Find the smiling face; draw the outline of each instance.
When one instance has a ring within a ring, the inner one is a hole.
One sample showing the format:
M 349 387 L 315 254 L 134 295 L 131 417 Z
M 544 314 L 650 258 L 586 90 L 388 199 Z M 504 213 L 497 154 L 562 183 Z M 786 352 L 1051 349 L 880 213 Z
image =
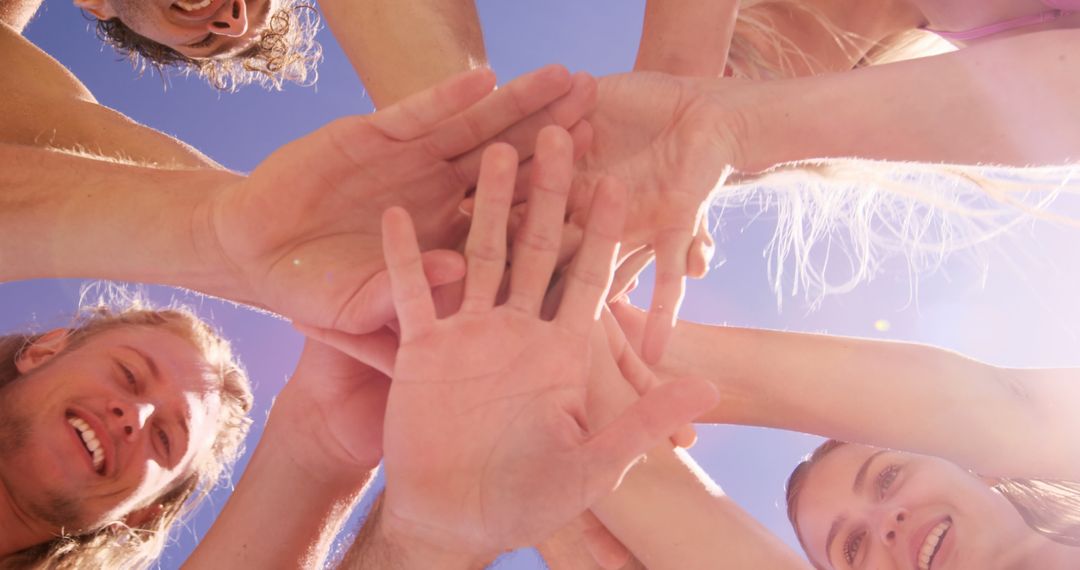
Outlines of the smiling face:
M 170 48 L 187 57 L 194 59 L 216 58 L 237 54 L 252 46 L 279 5 L 281 0 L 75 0 L 75 4 L 102 20 L 118 19 L 137 34 Z
M 0 390 L 0 469 L 0 485 L 21 511 L 48 525 L 68 529 L 91 529 L 147 505 L 195 471 L 195 466 L 208 457 L 217 431 L 221 403 L 213 372 L 194 344 L 166 330 L 137 326 L 127 326 L 105 331 L 64 352 L 65 335 L 47 336 L 26 349 L 16 362 L 21 375 Z
M 810 560 L 823 569 L 854 569 L 954 570 L 959 569 L 1024 567 L 1017 558 L 1030 551 L 1034 543 L 1044 541 L 1029 529 L 1011 504 L 984 481 L 948 461 L 932 457 L 846 443 L 826 454 L 809 469 L 796 500 L 795 523 Z

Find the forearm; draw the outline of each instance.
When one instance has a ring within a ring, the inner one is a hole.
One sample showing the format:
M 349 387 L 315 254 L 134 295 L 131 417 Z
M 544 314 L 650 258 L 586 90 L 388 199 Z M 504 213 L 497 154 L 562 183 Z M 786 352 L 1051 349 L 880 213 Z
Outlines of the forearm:
M 939 456 L 984 473 L 1021 476 L 1075 475 L 1080 472 L 1074 461 L 1053 450 L 1073 431 L 1055 425 L 1055 417 L 1072 417 L 1052 408 L 1052 402 L 1077 396 L 1067 382 L 1050 380 L 1044 371 L 1010 371 L 981 363 L 951 352 L 919 344 L 875 341 L 833 336 L 730 328 L 680 323 L 669 362 L 684 362 L 675 373 L 710 378 L 722 393 L 721 404 L 700 421 L 774 427 Z
M 886 160 L 1022 166 L 1064 164 L 1075 160 L 1080 149 L 1080 108 L 1073 103 L 1073 95 L 1080 90 L 1080 63 L 1072 55 L 1080 46 L 1080 30 L 1066 30 L 1016 36 L 938 56 L 844 72 L 797 79 L 739 83 L 712 80 L 715 105 L 731 109 L 740 117 L 741 154 L 735 167 L 745 172 L 756 172 L 786 162 L 819 158 L 850 157 Z
M 169 284 L 236 299 L 239 294 L 216 259 L 200 221 L 205 217 L 199 212 L 213 192 L 240 178 L 230 172 L 209 170 L 178 171 L 139 167 L 36 148 L 0 144 L 0 243 L 5 244 L 0 255 L 0 282 L 36 278 L 96 278 Z
M 488 64 L 481 29 L 474 2 L 465 0 L 414 0 L 407 2 L 396 0 L 323 0 L 320 5 L 329 26 L 362 80 L 369 95 L 377 108 L 383 108 L 409 95 L 427 88 L 459 72 Z
M 490 557 L 474 556 L 467 553 L 456 553 L 429 546 L 422 541 L 416 540 L 396 532 L 386 520 L 388 514 L 383 510 L 385 494 L 380 494 L 373 505 L 362 526 L 357 533 L 353 543 L 337 567 L 343 570 L 426 570 L 432 568 L 438 568 L 448 570 L 478 570 L 486 567 Z
M 596 504 L 592 510 L 610 531 L 648 568 L 655 570 L 694 568 L 741 568 L 802 569 L 808 567 L 804 560 L 724 494 L 685 452 L 663 447 L 650 452 L 646 460 L 632 469 L 615 492 Z
M 688 76 L 716 77 L 722 74 L 726 60 L 739 2 L 732 0 L 647 0 L 641 38 L 634 70 L 665 72 L 673 75 Z
M 289 426 L 276 426 L 272 417 L 240 481 L 213 526 L 184 565 L 185 569 L 214 568 L 323 568 L 326 556 L 333 541 L 375 472 L 375 468 L 331 478 L 323 471 L 315 471 L 301 463 L 282 441 L 291 435 Z

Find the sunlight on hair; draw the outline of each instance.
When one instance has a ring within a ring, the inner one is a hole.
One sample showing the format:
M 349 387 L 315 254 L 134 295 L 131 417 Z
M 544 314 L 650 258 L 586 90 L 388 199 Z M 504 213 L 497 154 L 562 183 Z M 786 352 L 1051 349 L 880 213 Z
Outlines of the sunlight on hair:
M 1003 245 L 998 239 L 1039 220 L 1080 226 L 1080 220 L 1048 209 L 1062 193 L 1077 193 L 1074 167 L 1032 168 L 975 167 L 846 159 L 784 165 L 760 175 L 731 180 L 733 186 L 718 194 L 719 217 L 729 210 L 743 210 L 752 219 L 775 218 L 776 228 L 766 251 L 770 282 L 780 306 L 785 296 L 803 296 L 816 309 L 827 295 L 847 292 L 879 275 L 887 261 L 900 257 L 906 264 L 912 290 L 916 289 L 919 278 L 940 269 L 951 256 L 958 253 L 985 271 L 989 250 Z

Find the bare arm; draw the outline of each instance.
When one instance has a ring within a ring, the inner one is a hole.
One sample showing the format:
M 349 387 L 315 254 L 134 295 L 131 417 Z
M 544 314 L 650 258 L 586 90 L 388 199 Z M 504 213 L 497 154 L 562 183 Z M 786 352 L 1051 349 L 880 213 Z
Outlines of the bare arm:
M 329 26 L 362 80 L 376 107 L 381 108 L 463 71 L 488 65 L 481 29 L 474 2 L 466 0 L 415 0 L 404 2 L 397 0 L 323 0 L 320 5 Z
M 675 570 L 687 568 L 766 568 L 779 570 L 807 568 L 806 561 L 738 506 L 698 467 L 687 453 L 664 444 L 651 450 L 645 460 L 629 471 L 615 491 L 592 506 L 592 511 L 608 530 L 623 543 L 644 566 L 653 570 Z M 609 314 L 604 314 L 607 339 L 594 339 L 594 343 L 607 341 L 615 358 L 596 357 L 590 384 L 589 422 L 593 426 L 603 426 L 620 407 L 634 401 L 636 394 L 629 384 L 609 381 L 619 376 L 603 371 L 617 366 L 628 378 L 642 379 L 651 375 L 635 355 Z M 594 346 L 594 354 L 602 350 Z
M 293 377 L 275 401 L 265 432 L 237 487 L 213 526 L 186 564 L 186 568 L 323 568 L 330 545 L 373 475 L 382 455 L 382 428 L 390 378 L 327 346 L 309 339 Z
M 604 524 L 648 569 L 655 570 L 694 568 L 734 568 L 805 569 L 809 567 L 806 561 L 747 513 L 720 489 L 685 452 L 665 447 L 652 450 L 645 461 L 630 471 L 618 489 L 593 507 L 593 511 Z
M 44 0 L 0 0 L 0 22 L 9 26 L 16 31 L 21 33 L 22 31 L 32 18 Z
M 478 570 L 486 567 L 489 559 L 457 553 L 451 553 L 404 536 L 395 534 L 384 524 L 385 513 L 383 509 L 384 495 L 380 494 L 357 534 L 352 544 L 338 566 L 342 570 L 426 570 L 432 568 L 451 570 Z
M 233 298 L 243 298 L 230 281 L 227 270 L 217 263 L 209 243 L 201 243 L 195 221 L 199 207 L 217 190 L 242 178 L 229 172 L 212 170 L 173 171 L 136 166 L 18 145 L 0 144 L 0 243 L 4 244 L 0 259 L 0 282 L 31 278 L 84 277 L 173 284 Z
M 933 57 L 814 77 L 743 84 L 713 80 L 716 107 L 734 103 L 742 118 L 741 155 L 736 161 L 738 170 L 756 172 L 784 162 L 827 157 L 854 157 L 885 160 L 1008 165 L 1014 166 L 1062 164 L 1076 160 L 1080 146 L 1080 131 L 1074 127 L 1080 119 L 1080 110 L 1071 99 L 1080 87 L 1080 63 L 1072 56 L 1080 46 L 1080 30 L 1059 30 L 1017 36 Z
M 722 74 L 726 60 L 739 2 L 731 0 L 647 0 L 642 33 L 634 69 L 642 71 L 658 71 L 683 76 L 715 77 Z
M 1004 369 L 985 364 L 945 350 L 917 344 L 711 326 L 679 322 L 669 352 L 661 363 L 661 376 L 708 378 L 722 393 L 721 403 L 698 421 L 775 427 L 938 456 L 988 475 L 1076 480 L 1080 475 L 1080 460 L 1061 449 L 1075 449 L 1080 420 L 1072 411 L 1080 396 L 1080 370 Z M 632 339 L 644 325 L 642 313 L 620 305 L 616 314 Z
M 331 543 L 376 471 L 353 473 L 351 477 L 329 477 L 298 461 L 295 455 L 280 442 L 292 428 L 271 419 L 255 452 L 236 488 L 210 530 L 182 567 L 186 570 L 232 568 L 323 568 Z
M 0 114 L 5 118 L 0 123 L 0 143 L 6 143 L 79 152 L 113 160 L 172 168 L 202 168 L 221 169 L 219 165 L 185 143 L 134 121 L 120 113 L 99 104 L 87 88 L 64 66 L 21 36 L 18 31 L 5 25 L 0 25 L 0 62 L 6 71 L 0 77 Z

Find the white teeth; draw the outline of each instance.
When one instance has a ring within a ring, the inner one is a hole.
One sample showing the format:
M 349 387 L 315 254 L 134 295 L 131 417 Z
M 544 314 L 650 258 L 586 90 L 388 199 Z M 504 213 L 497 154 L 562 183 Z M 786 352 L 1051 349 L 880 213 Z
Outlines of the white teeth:
M 199 2 L 187 2 L 179 0 L 174 3 L 174 5 L 183 10 L 189 12 L 201 9 L 209 6 L 212 0 L 203 0 Z
M 95 433 L 85 421 L 77 417 L 68 418 L 68 422 L 74 427 L 79 434 L 86 448 L 92 457 L 93 468 L 100 471 L 104 458 L 104 453 L 100 442 Z
M 928 534 L 920 550 L 918 563 L 920 570 L 930 570 L 931 563 L 935 555 L 941 539 L 944 534 L 951 526 L 951 520 L 947 519 L 935 526 Z

